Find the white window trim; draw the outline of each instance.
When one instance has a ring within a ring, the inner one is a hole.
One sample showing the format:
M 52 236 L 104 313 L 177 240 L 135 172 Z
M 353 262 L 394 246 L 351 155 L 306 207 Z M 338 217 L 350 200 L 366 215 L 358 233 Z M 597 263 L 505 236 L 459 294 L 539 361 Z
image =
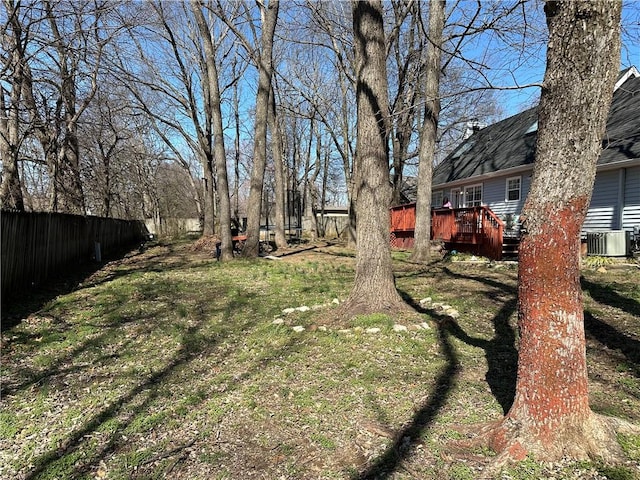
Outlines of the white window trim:
M 480 184 L 476 184 L 465 186 L 463 191 L 464 195 L 464 206 L 466 207 L 470 207 L 468 199 L 467 191 L 471 189 L 476 189 L 474 188 L 480 187 L 480 207 L 483 203 L 483 183 L 478 183 Z
M 505 201 L 508 202 L 517 202 L 521 200 L 522 196 L 522 176 L 514 176 L 506 179 L 505 184 Z M 509 182 L 512 180 L 519 180 L 518 198 L 516 199 L 509 199 Z

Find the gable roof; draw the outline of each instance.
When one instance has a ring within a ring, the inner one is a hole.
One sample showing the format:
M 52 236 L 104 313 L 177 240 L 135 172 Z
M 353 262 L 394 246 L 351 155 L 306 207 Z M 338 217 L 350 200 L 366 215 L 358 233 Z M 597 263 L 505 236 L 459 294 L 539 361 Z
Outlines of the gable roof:
M 598 164 L 606 164 L 626 160 L 640 158 L 640 76 L 630 78 L 615 91 L 609 114 L 606 131 L 603 141 L 603 150 Z
M 537 134 L 537 106 L 482 129 L 476 132 L 464 141 L 434 169 L 433 180 L 434 186 L 496 172 L 507 169 L 533 164 Z M 606 132 L 603 141 L 603 149 L 598 164 L 608 164 L 631 159 L 640 159 L 640 77 L 637 70 L 633 68 L 621 72 L 620 79 L 625 78 L 624 83 L 617 85 L 610 109 Z

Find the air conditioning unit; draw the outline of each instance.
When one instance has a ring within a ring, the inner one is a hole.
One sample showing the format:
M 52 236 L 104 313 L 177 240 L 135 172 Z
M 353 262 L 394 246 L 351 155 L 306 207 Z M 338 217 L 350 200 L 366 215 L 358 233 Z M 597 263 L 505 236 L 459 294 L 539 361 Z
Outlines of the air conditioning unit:
M 627 256 L 630 250 L 630 232 L 621 230 L 611 231 L 587 232 L 587 251 L 588 255 L 607 256 Z

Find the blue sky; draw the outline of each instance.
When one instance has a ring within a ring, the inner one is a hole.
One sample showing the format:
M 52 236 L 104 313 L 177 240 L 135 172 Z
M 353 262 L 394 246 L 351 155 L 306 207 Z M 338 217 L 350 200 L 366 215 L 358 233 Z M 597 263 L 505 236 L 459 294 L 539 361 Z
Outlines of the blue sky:
M 628 0 L 623 3 L 622 23 L 623 27 L 621 59 L 621 70 L 633 66 L 640 69 L 640 0 Z M 536 104 L 539 96 L 539 88 L 533 87 L 519 90 L 502 91 L 497 94 L 503 110 L 503 118 L 513 115 Z M 518 84 L 523 85 L 531 83 L 541 83 L 544 77 L 545 65 L 545 49 L 543 45 L 539 50 L 529 57 L 522 67 L 515 70 L 515 78 Z

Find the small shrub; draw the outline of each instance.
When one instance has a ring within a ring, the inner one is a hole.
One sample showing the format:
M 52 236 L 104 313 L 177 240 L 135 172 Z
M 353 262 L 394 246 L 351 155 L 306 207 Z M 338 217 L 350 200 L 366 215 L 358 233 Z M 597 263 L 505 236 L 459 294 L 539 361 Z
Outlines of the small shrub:
M 583 266 L 587 268 L 596 269 L 605 266 L 610 265 L 614 263 L 614 259 L 610 257 L 596 256 L 588 256 L 583 261 Z

